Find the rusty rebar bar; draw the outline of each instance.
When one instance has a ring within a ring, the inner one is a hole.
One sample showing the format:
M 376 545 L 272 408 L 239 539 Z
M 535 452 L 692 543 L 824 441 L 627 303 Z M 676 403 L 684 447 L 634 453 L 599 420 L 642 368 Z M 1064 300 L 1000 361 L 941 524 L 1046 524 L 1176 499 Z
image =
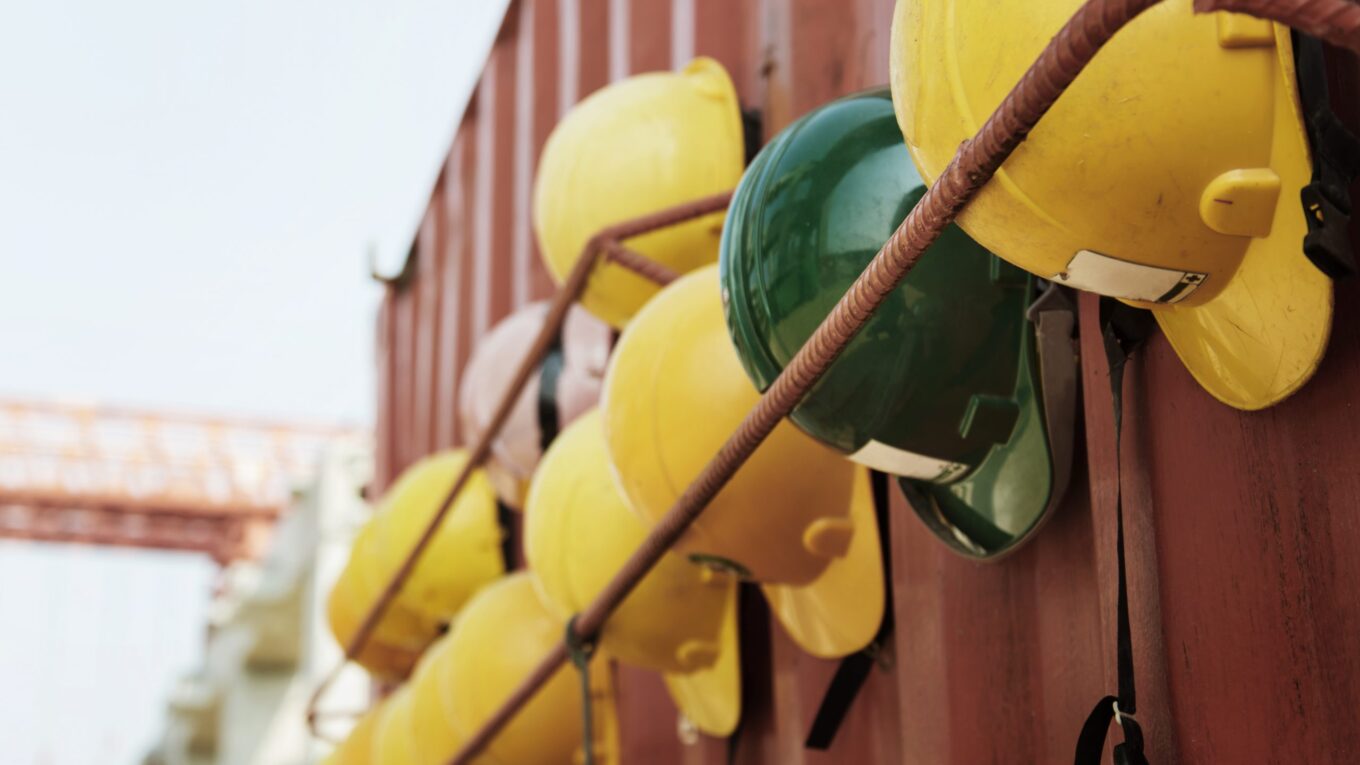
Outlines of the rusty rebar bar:
M 561 329 L 568 310 L 584 290 L 595 265 L 604 253 L 623 249 L 621 243 L 627 239 L 725 209 L 731 201 L 731 191 L 699 199 L 616 224 L 600 231 L 586 243 L 578 260 L 553 298 L 538 334 L 502 394 L 487 427 L 470 449 L 468 459 L 414 545 L 372 605 L 345 647 L 344 657 L 323 679 L 314 690 L 307 705 L 307 724 L 313 735 L 319 735 L 316 726 L 319 717 L 328 714 L 317 709 L 320 700 L 346 663 L 361 653 L 379 622 L 406 582 L 472 473 L 489 456 L 493 442 L 503 428 L 515 403 L 537 366 L 550 349 Z M 669 283 L 665 278 L 672 271 L 628 249 L 633 269 L 661 284 Z
M 1360 52 L 1360 5 L 1352 0 L 1194 0 L 1194 7 L 1197 12 L 1208 12 L 1222 10 L 1247 14 L 1283 23 L 1333 45 Z
M 668 285 L 679 277 L 678 273 L 666 266 L 648 258 L 627 247 L 616 239 L 605 244 L 603 248 L 603 254 L 609 262 L 617 264 L 660 285 Z

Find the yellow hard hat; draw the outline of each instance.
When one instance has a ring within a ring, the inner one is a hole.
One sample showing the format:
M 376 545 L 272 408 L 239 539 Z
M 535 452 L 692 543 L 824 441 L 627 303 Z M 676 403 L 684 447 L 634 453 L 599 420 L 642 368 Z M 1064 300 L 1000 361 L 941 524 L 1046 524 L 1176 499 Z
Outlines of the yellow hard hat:
M 517 572 L 483 589 L 468 603 L 439 650 L 448 656 L 437 660 L 439 691 L 456 734 L 467 741 L 565 635 L 565 623 L 542 605 L 528 572 Z M 561 667 L 488 745 L 478 762 L 490 765 L 557 765 L 573 762 L 582 756 L 582 689 L 577 670 L 569 665 Z M 590 671 L 595 761 L 601 765 L 617 763 L 617 724 L 607 662 L 597 658 Z
M 813 440 L 787 422 L 781 422 L 680 540 L 676 548 L 694 560 L 733 571 L 763 584 L 775 615 L 794 639 L 808 651 L 823 658 L 850 654 L 871 642 L 879 626 L 884 608 L 883 568 L 868 472 Z M 724 325 L 717 267 L 703 268 L 672 283 L 641 311 L 621 337 L 605 381 L 602 404 L 608 453 L 632 509 L 650 527 L 670 508 L 760 398 L 744 371 Z
M 380 702 L 360 716 L 343 741 L 332 751 L 327 760 L 332 765 L 371 765 L 374 732 L 382 707 Z
M 420 765 L 445 765 L 459 749 L 465 741 L 451 722 L 449 712 L 441 693 L 439 677 L 450 653 L 446 650 L 448 639 L 446 635 L 430 646 L 418 664 L 410 684 L 412 689 L 412 729 L 415 741 L 416 762 Z
M 740 717 L 740 672 L 737 640 L 736 583 L 732 577 L 693 564 L 678 555 L 667 554 L 642 580 L 607 621 L 597 641 L 600 648 L 619 661 L 662 672 L 680 711 L 700 730 L 715 736 L 731 735 Z M 524 534 L 525 555 L 545 603 L 564 619 L 572 617 L 594 599 L 645 537 L 645 530 L 628 507 L 611 474 L 600 413 L 593 409 L 563 431 L 546 453 L 535 474 L 527 499 Z
M 384 582 L 376 571 L 375 524 L 371 519 L 357 534 L 347 563 L 329 592 L 326 605 L 328 622 L 333 635 L 342 647 L 347 646 L 361 622 L 375 602 Z M 408 674 L 423 649 L 437 633 L 436 627 L 400 603 L 393 602 L 386 610 L 356 661 L 376 677 L 387 680 L 400 679 Z
M 1183 363 L 1206 390 L 1223 402 L 1241 409 L 1262 409 L 1290 395 L 1312 375 L 1323 356 L 1330 331 L 1333 302 L 1332 282 L 1307 260 L 1302 249 L 1307 226 L 1299 198 L 1312 173 L 1289 30 L 1254 18 L 1224 13 L 1195 15 L 1191 0 L 1169 0 L 1144 12 L 1102 49 L 959 218 L 959 224 L 983 246 L 1038 276 L 1151 308 Z M 1001 4 L 919 0 L 896 6 L 891 45 L 891 81 L 899 124 L 919 170 L 931 182 L 998 105 L 1081 1 Z
M 365 604 L 353 594 L 354 589 L 350 584 L 353 580 L 353 574 L 346 570 L 328 595 L 326 606 L 329 625 L 334 637 L 342 647 L 347 646 L 365 613 Z M 355 660 L 377 678 L 388 680 L 399 679 L 409 673 L 419 655 L 417 650 L 387 644 L 380 635 L 372 636 Z M 380 622 L 379 631 L 384 626 Z
M 447 622 L 478 589 L 506 573 L 502 547 L 503 533 L 498 521 L 495 494 L 484 470 L 474 470 L 398 595 L 397 602 L 435 624 Z M 376 566 L 384 583 L 396 572 L 440 506 L 468 457 L 465 450 L 449 450 L 425 457 L 405 470 L 383 497 L 375 520 L 377 525 Z
M 412 725 L 412 697 L 410 684 L 399 687 L 384 703 L 378 716 L 372 736 L 371 765 L 418 765 L 415 756 L 415 742 Z
M 578 103 L 555 128 L 543 148 L 533 191 L 533 223 L 546 264 L 560 284 L 572 269 L 587 241 L 603 227 L 734 188 L 742 175 L 744 147 L 740 107 L 730 78 L 719 62 L 701 56 L 678 73 L 644 73 L 605 87 Z M 722 214 L 717 213 L 629 240 L 628 247 L 681 273 L 717 260 Z M 585 308 L 619 329 L 658 289 L 652 282 L 618 265 L 600 263 L 595 269 L 581 301 Z

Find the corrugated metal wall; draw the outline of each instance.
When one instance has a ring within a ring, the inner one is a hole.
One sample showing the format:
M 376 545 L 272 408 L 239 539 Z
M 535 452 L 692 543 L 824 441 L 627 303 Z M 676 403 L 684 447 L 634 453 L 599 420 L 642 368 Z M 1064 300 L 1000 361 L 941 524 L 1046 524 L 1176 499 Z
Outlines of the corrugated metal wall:
M 1360 283 L 1342 285 L 1333 343 L 1318 379 L 1287 403 L 1260 414 L 1241 414 L 1215 403 L 1193 383 L 1160 337 L 1131 368 L 1124 470 L 1141 712 L 1154 763 L 1351 762 L 1360 748 L 1360 533 L 1360 332 Z M 885 82 L 891 0 L 521 0 L 512 5 L 435 188 L 415 243 L 409 277 L 388 287 L 379 322 L 378 485 L 423 453 L 459 442 L 454 404 L 458 375 L 476 339 L 513 308 L 551 293 L 527 220 L 535 157 L 555 122 L 569 106 L 598 87 L 630 73 L 673 67 L 700 53 L 716 57 L 731 70 L 744 105 L 761 110 L 767 135 L 830 98 Z M 1114 688 L 1113 452 L 1109 395 L 1090 300 L 1082 305 L 1087 459 L 1077 470 L 1068 502 L 1032 545 L 999 563 L 978 565 L 944 551 L 899 503 L 891 517 L 897 629 L 892 670 L 874 673 L 830 753 L 805 752 L 800 742 L 835 664 L 802 655 L 768 620 L 757 597 L 745 604 L 746 718 L 734 760 L 740 763 L 1044 763 L 1069 761 L 1079 725 L 1095 699 Z M 725 763 L 723 743 L 679 744 L 673 713 L 658 680 L 627 670 L 622 675 L 625 752 L 628 763 Z M 1338 58 L 1337 100 L 1353 110 L 1360 87 L 1355 60 Z

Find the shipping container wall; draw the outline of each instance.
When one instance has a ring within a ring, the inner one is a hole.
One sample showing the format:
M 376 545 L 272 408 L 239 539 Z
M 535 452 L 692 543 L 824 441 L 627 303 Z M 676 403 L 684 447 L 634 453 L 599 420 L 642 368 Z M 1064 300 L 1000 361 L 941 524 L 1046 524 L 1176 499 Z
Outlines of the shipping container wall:
M 1360 547 L 1360 284 L 1341 283 L 1331 348 L 1317 379 L 1292 399 L 1263 413 L 1241 413 L 1216 403 L 1194 383 L 1159 337 L 1130 366 L 1122 477 L 1141 718 L 1153 763 L 1351 762 L 1360 747 Z M 890 516 L 892 602 L 897 626 L 891 643 L 828 752 L 804 750 L 803 737 L 837 664 L 803 655 L 770 621 L 759 596 L 743 598 L 745 719 L 735 742 L 681 741 L 673 708 L 655 676 L 620 669 L 625 763 L 1044 763 L 1069 761 L 1080 725 L 1095 700 L 1114 691 L 1115 464 L 1110 396 L 1093 300 L 1082 298 L 1081 318 L 1085 420 L 1070 497 L 1033 544 L 997 563 L 964 561 L 935 542 L 896 496 Z M 419 456 L 462 441 L 455 406 L 459 375 L 475 342 L 502 316 L 552 292 L 528 221 L 535 159 L 554 124 L 570 106 L 599 87 L 633 73 L 678 67 L 696 55 L 714 56 L 730 70 L 745 108 L 759 111 L 766 138 L 811 108 L 843 94 L 886 83 L 891 0 L 520 0 L 511 6 L 433 192 L 404 277 L 389 284 L 378 322 L 378 489 Z M 1354 59 L 1332 55 L 1334 101 L 1353 112 L 1360 86 Z

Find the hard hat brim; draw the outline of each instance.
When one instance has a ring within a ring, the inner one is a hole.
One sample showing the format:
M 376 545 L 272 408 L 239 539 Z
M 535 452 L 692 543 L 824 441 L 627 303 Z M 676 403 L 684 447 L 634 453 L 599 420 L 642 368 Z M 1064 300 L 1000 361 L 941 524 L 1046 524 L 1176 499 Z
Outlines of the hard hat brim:
M 1334 299 L 1332 282 L 1306 259 L 1300 247 L 1304 236 L 1302 216 L 1293 211 L 1298 223 L 1290 231 L 1253 243 L 1236 274 L 1222 292 L 1210 302 L 1198 307 L 1157 309 L 1154 313 L 1167 339 L 1195 380 L 1217 400 L 1241 410 L 1258 410 L 1276 404 L 1295 392 L 1313 375 L 1324 356 L 1331 329 Z
M 768 585 L 761 586 L 774 615 L 794 642 L 812 655 L 823 658 L 843 657 L 863 648 L 873 640 L 883 619 L 885 604 L 882 553 L 873 497 L 867 469 L 857 465 L 849 517 L 854 521 L 855 532 L 846 555 L 832 562 L 821 576 L 806 586 Z
M 1036 533 L 1064 495 L 1071 466 L 1076 394 L 1076 357 L 1069 351 L 1074 315 L 1053 311 L 1042 314 L 1057 319 L 1053 327 L 1038 326 L 1038 332 L 1049 337 L 1037 337 L 1034 331 L 1025 331 L 1014 398 L 1020 410 L 1009 440 L 993 447 L 980 464 L 964 478 L 946 485 L 908 478 L 898 479 L 904 495 L 922 522 L 953 551 L 975 559 L 994 559 L 1014 551 Z
M 1241 410 L 1259 410 L 1284 400 L 1310 379 L 1322 360 L 1330 335 L 1334 302 L 1332 281 L 1314 266 L 1302 251 L 1307 225 L 1300 203 L 1300 191 L 1311 180 L 1308 141 L 1300 126 L 1303 120 L 1288 29 L 1276 26 L 1276 50 L 1288 96 L 1276 99 L 1271 164 L 1281 178 L 1280 190 L 1269 235 L 1250 241 L 1240 266 L 1219 294 L 1202 306 L 1158 308 L 1154 312 L 1166 338 L 1197 382 L 1217 400 Z
M 711 667 L 687 674 L 664 674 L 663 678 L 672 699 L 686 718 L 705 734 L 718 737 L 728 737 L 735 731 L 741 715 L 741 683 L 736 582 L 730 584 L 725 612 L 719 633 L 719 657 Z

